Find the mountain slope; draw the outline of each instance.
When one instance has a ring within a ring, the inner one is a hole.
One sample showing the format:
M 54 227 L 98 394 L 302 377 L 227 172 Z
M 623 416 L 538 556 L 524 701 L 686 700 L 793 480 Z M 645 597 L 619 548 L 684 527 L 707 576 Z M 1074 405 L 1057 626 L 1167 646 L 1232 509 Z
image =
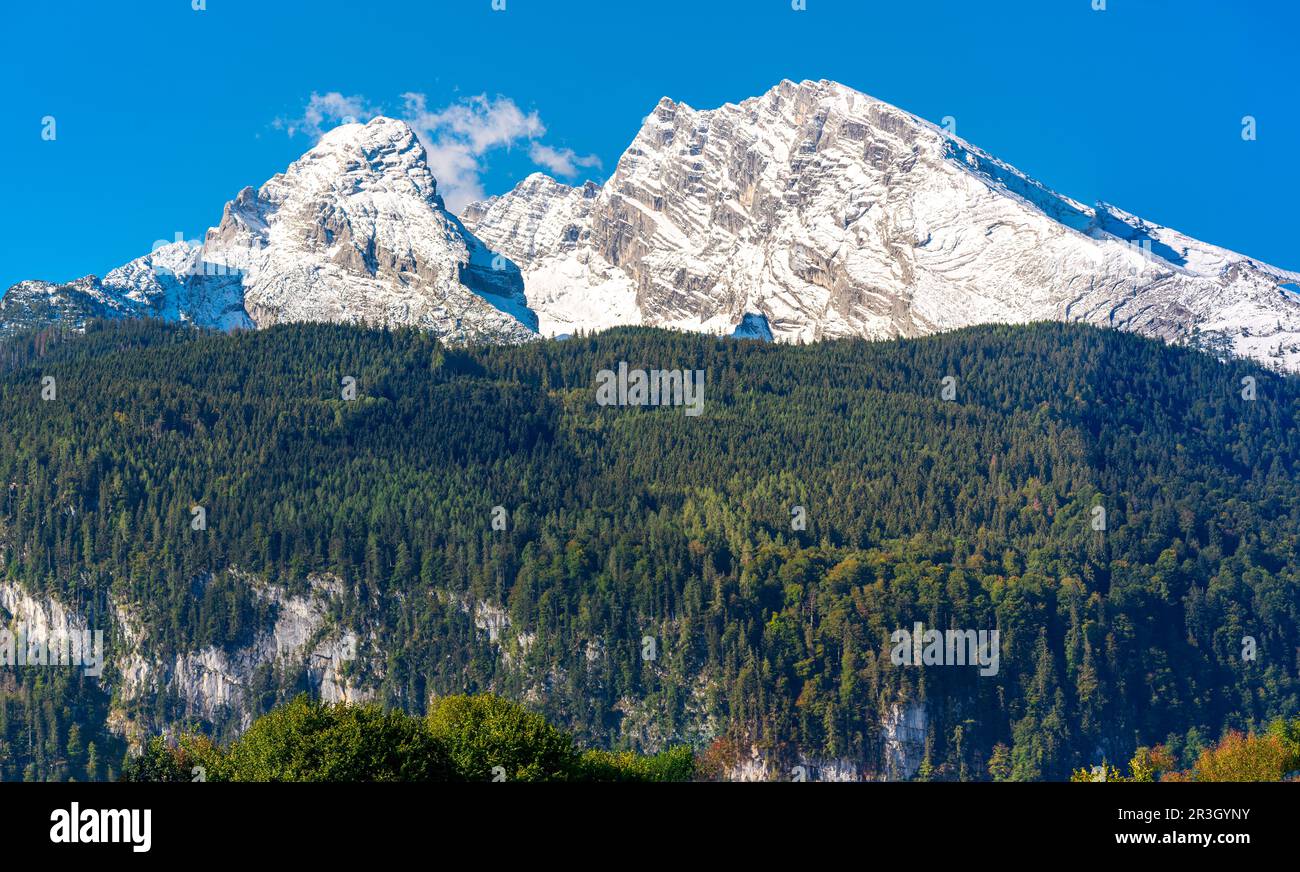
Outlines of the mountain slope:
M 1016 778 L 1065 778 L 1076 766 L 1129 758 L 1136 743 L 1194 747 L 1222 731 L 1297 713 L 1300 615 L 1300 381 L 1117 331 L 1075 325 L 981 326 L 908 341 L 765 344 L 631 327 L 561 342 L 446 349 L 426 333 L 301 323 L 226 335 L 122 319 L 73 335 L 19 336 L 0 345 L 0 622 L 43 628 L 94 626 L 106 634 L 102 681 L 68 670 L 0 669 L 2 777 L 60 777 L 71 714 L 99 747 L 196 721 L 223 739 L 298 691 L 423 711 L 431 695 L 489 690 L 526 702 L 592 745 L 657 749 L 677 742 L 716 747 L 733 777 L 771 777 L 801 763 L 841 777 L 909 777 L 927 761 L 936 777 L 984 778 L 998 744 L 1008 746 Z M 915 624 L 1001 631 L 999 670 L 907 668 L 890 661 L 890 634 Z M 598 406 L 596 373 L 624 361 L 633 367 L 704 370 L 704 411 Z M 58 400 L 37 402 L 44 376 L 57 378 Z M 340 397 L 340 378 L 357 378 L 356 400 Z M 206 530 L 193 530 L 192 506 L 206 507 Z M 1241 396 L 1246 375 L 1258 381 L 1254 401 Z
M 980 323 L 1076 319 L 1177 342 L 1212 336 L 1244 356 L 1300 369 L 1300 300 L 1278 287 L 1297 276 L 1163 228 L 1101 203 L 1092 208 L 1059 195 L 991 156 L 912 115 L 834 82 L 785 82 L 760 97 L 703 112 L 665 98 L 655 107 L 605 185 L 573 188 L 534 174 L 509 193 L 469 206 L 463 217 L 470 230 L 520 264 L 543 334 L 638 323 L 715 332 L 730 331 L 748 313 L 765 315 L 777 340 L 914 336 Z
M 518 267 L 490 251 L 444 208 L 424 150 L 412 130 L 403 122 L 380 117 L 366 124 L 345 124 L 327 133 L 310 151 L 256 190 L 247 187 L 225 207 L 220 224 L 208 232 L 202 245 L 174 242 L 111 272 L 101 281 L 91 276 L 71 284 L 21 283 L 0 299 L 0 333 L 57 321 L 77 325 L 89 317 L 148 316 L 217 328 L 264 327 L 281 322 L 312 321 L 417 326 L 447 340 L 523 341 L 535 337 L 536 317 L 527 307 Z

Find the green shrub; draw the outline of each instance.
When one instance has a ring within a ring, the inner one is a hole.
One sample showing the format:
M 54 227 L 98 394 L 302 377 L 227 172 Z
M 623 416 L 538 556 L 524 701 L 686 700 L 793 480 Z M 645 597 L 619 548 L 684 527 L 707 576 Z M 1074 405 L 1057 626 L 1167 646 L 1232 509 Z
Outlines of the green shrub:
M 641 755 L 631 751 L 613 752 L 601 750 L 590 750 L 582 754 L 579 766 L 579 779 L 588 781 L 639 782 L 679 782 L 692 780 L 696 770 L 694 754 L 688 746 L 678 746 L 652 756 Z
M 162 737 L 153 737 L 146 743 L 139 754 L 128 754 L 124 760 L 120 777 L 120 781 L 159 782 L 186 782 L 191 780 L 190 774 L 182 768 L 182 763 L 175 749 L 169 746 Z
M 323 704 L 303 695 L 257 719 L 246 733 L 224 749 L 202 735 L 185 734 L 172 746 L 161 737 L 150 738 L 140 753 L 126 758 L 120 780 L 161 782 L 218 781 L 269 782 L 308 781 L 331 782 L 435 782 L 492 780 L 500 767 L 508 781 L 691 781 L 696 765 L 690 748 L 683 746 L 649 757 L 630 752 L 589 751 L 579 754 L 571 736 L 525 708 L 493 695 L 455 696 L 435 700 L 426 719 L 370 705 Z
M 377 706 L 319 703 L 302 696 L 258 719 L 244 735 L 233 743 L 218 777 L 235 781 L 321 781 L 344 782 L 371 781 L 457 781 L 457 774 L 442 744 L 432 738 L 422 721 L 396 711 L 386 711 Z
M 442 742 L 461 776 L 470 781 L 493 780 L 495 767 L 501 767 L 508 781 L 568 780 L 579 772 L 579 759 L 571 736 L 548 723 L 542 716 L 530 712 L 518 705 L 493 695 L 457 696 L 434 699 L 427 720 L 432 735 Z

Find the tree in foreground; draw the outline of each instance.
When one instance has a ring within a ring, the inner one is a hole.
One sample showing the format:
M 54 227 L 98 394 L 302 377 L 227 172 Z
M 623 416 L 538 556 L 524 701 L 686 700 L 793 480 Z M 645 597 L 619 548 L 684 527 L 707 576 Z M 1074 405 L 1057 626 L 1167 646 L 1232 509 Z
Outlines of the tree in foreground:
M 442 782 L 465 781 L 687 781 L 695 774 L 694 756 L 689 747 L 673 748 L 652 757 L 630 752 L 578 751 L 571 736 L 525 708 L 494 695 L 452 696 L 434 700 L 426 719 L 372 705 L 326 704 L 303 695 L 257 719 L 245 734 L 223 749 L 203 735 L 184 734 L 173 744 L 158 736 L 147 741 L 139 754 L 126 757 L 121 780 L 161 782 L 215 781 L 268 782 Z
M 1176 768 L 1173 757 L 1164 746 L 1140 747 L 1129 764 L 1129 773 L 1104 763 L 1093 769 L 1077 769 L 1070 781 L 1160 782 L 1270 782 L 1295 780 L 1300 769 L 1300 717 L 1289 720 L 1279 718 L 1271 723 L 1266 733 L 1258 734 L 1229 730 L 1216 745 L 1201 751 L 1195 763 L 1190 769 L 1181 771 Z
M 457 696 L 434 699 L 427 720 L 429 731 L 447 750 L 458 771 L 468 780 L 512 780 L 527 781 L 570 780 L 578 775 L 580 757 L 574 746 L 572 737 L 548 723 L 544 718 L 495 695 Z

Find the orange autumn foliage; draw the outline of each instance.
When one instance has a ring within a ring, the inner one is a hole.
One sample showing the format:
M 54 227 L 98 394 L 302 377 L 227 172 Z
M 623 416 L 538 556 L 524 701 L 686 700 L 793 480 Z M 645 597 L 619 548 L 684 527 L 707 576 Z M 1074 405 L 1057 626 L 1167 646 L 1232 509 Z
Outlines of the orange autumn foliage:
M 1190 773 L 1191 780 L 1213 782 L 1235 782 L 1280 781 L 1293 768 L 1295 753 L 1278 735 L 1246 735 L 1238 731 L 1230 731 L 1217 746 L 1204 750 Z

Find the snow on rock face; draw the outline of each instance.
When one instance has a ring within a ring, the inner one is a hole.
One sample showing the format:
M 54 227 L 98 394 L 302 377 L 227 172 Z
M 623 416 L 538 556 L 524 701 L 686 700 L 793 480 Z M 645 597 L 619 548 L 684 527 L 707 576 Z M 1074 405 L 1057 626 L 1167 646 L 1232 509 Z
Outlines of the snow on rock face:
M 905 112 L 834 82 L 783 82 L 761 97 L 703 112 L 665 98 L 654 108 L 605 185 L 573 188 L 534 174 L 509 193 L 467 207 L 463 218 L 471 231 L 522 265 L 528 297 L 545 333 L 632 323 L 729 333 L 749 312 L 763 315 L 777 341 L 914 336 L 976 324 L 1077 319 L 1183 343 L 1197 331 L 1222 336 L 1238 354 L 1300 370 L 1300 301 L 1278 287 L 1298 277 L 1101 204 L 1092 208 L 1057 194 L 1001 161 Z
M 219 265 L 204 261 L 202 248 L 183 242 L 174 242 L 156 249 L 149 254 L 110 271 L 101 282 L 104 290 L 135 308 L 131 314 L 149 316 L 166 320 L 190 322 L 220 329 L 248 328 L 253 326 L 245 310 L 242 298 L 241 277 Z
M 202 245 L 179 242 L 164 245 L 96 280 L 93 276 L 64 286 L 30 281 L 14 286 L 0 302 L 0 333 L 62 320 L 78 327 L 89 318 L 147 316 L 223 329 L 262 327 L 291 320 L 417 326 L 449 341 L 516 342 L 536 338 L 537 317 L 526 305 L 520 271 L 509 259 L 489 250 L 444 208 L 423 147 L 405 122 L 380 117 L 366 124 L 345 124 L 329 132 L 310 151 L 256 190 L 246 187 L 225 208 L 220 224 L 208 232 Z
M 181 241 L 167 244 L 110 272 L 101 280 L 91 275 L 66 284 L 29 281 L 15 285 L 0 300 L 0 335 L 26 328 L 63 324 L 79 329 L 90 318 L 151 317 L 224 329 L 253 327 L 244 309 L 240 277 L 229 273 L 224 267 L 204 262 L 201 248 Z
M 39 281 L 26 281 L 15 284 L 0 299 L 0 335 L 25 329 L 54 325 L 69 325 L 78 327 L 93 318 L 114 318 L 129 317 L 132 313 L 130 306 L 107 293 L 94 276 L 89 276 L 63 284 Z
M 515 342 L 633 323 L 748 336 L 747 313 L 762 318 L 775 341 L 915 336 L 982 323 L 1078 320 L 1181 343 L 1194 340 L 1293 371 L 1300 370 L 1300 296 L 1288 289 L 1300 276 L 1202 242 L 1104 204 L 1088 206 L 1056 193 L 1021 172 L 921 119 L 834 82 L 783 82 L 762 96 L 703 112 L 665 98 L 653 109 L 606 184 L 572 187 L 535 173 L 510 192 L 467 207 L 461 220 L 446 211 L 420 141 L 404 122 L 386 118 L 337 127 L 280 175 L 239 193 L 201 245 L 169 244 L 106 275 L 64 284 L 19 282 L 0 301 L 0 333 L 53 323 L 78 325 L 93 317 L 152 316 L 226 329 L 306 320 L 417 326 L 449 341 Z
M 536 319 L 524 303 L 523 284 L 517 267 L 506 258 L 495 256 L 445 210 L 423 149 L 413 131 L 403 122 L 380 117 L 366 124 L 345 124 L 327 133 L 314 148 L 255 192 L 248 187 L 227 205 L 220 225 L 209 232 L 203 246 L 203 259 L 243 274 L 244 305 L 257 327 L 288 321 L 325 321 L 419 326 L 451 341 L 477 339 L 522 341 L 535 335 Z
M 546 336 L 569 335 L 579 329 L 596 330 L 618 325 L 640 323 L 641 316 L 632 279 L 586 243 L 592 210 L 603 190 L 590 182 L 574 189 L 539 173 L 532 174 L 509 194 L 467 206 L 462 216 L 466 226 L 491 228 L 492 246 L 517 263 L 530 265 L 524 284 L 529 306 L 538 313 L 541 333 Z

